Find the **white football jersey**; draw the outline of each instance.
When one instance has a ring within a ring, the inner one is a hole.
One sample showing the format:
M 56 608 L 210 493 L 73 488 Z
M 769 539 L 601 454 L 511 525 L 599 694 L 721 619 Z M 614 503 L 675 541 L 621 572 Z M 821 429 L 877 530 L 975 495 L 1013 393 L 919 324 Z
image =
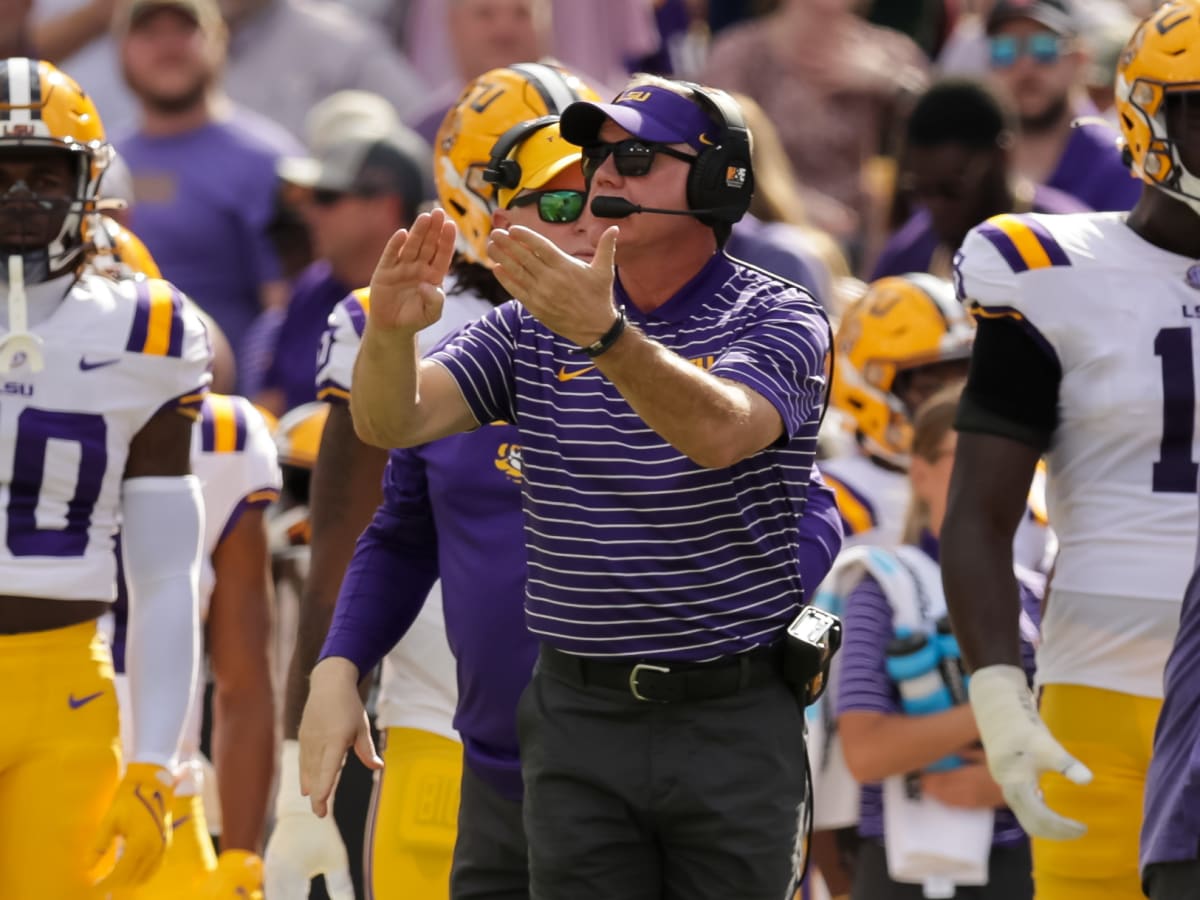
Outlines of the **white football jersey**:
M 121 487 L 132 440 L 158 411 L 172 407 L 195 418 L 210 381 L 211 351 L 205 328 L 172 284 L 156 280 L 118 282 L 87 273 L 77 280 L 53 314 L 30 329 L 42 340 L 43 370 L 34 373 L 26 360 L 0 378 L 0 580 L 5 594 L 73 600 L 114 600 L 116 596 L 116 560 L 113 541 L 119 527 Z
M 910 498 L 910 489 L 906 473 L 891 470 L 875 462 L 855 447 L 844 455 L 820 461 L 819 467 L 824 480 L 835 493 L 844 528 L 843 550 L 857 545 L 896 546 L 900 543 Z
M 409 727 L 458 739 L 452 724 L 457 701 L 456 669 L 446 636 L 439 581 L 434 587 L 409 631 L 384 660 L 377 709 L 377 722 L 380 728 Z M 317 398 L 344 402 L 349 399 L 354 365 L 369 311 L 369 289 L 359 289 L 338 304 L 329 317 L 329 325 L 322 342 L 317 375 Z M 492 309 L 491 304 L 474 294 L 451 294 L 452 279 L 443 284 L 447 294 L 441 320 L 418 334 L 418 350 L 426 353 L 443 338 Z
M 210 394 L 205 397 L 193 431 L 191 461 L 193 473 L 200 479 L 205 512 L 205 530 L 201 563 L 199 596 L 201 622 L 206 619 L 215 583 L 213 555 L 245 510 L 264 507 L 278 498 L 281 479 L 275 445 L 266 422 L 254 406 L 243 397 Z M 201 677 L 198 681 L 180 746 L 177 795 L 192 795 L 200 790 L 201 755 L 200 748 L 204 690 L 207 678 Z M 123 712 L 128 709 L 128 688 L 123 676 L 118 694 Z M 118 643 L 123 645 L 124 615 L 117 623 Z M 123 742 L 127 742 L 128 734 L 122 727 Z M 128 716 L 122 716 L 123 727 L 128 723 Z
M 978 317 L 1008 316 L 1020 322 L 1060 365 L 1059 420 L 1047 454 L 1047 511 L 1060 543 L 1038 664 L 1040 681 L 1081 683 L 1161 696 L 1161 640 L 1154 640 L 1152 652 L 1122 625 L 1100 638 L 1095 632 L 1099 608 L 1114 623 L 1131 602 L 1130 620 L 1158 622 L 1169 633 L 1191 573 L 1197 535 L 1195 497 L 1197 492 L 1196 385 L 1200 293 L 1188 279 L 1195 261 L 1155 247 L 1132 232 L 1121 213 L 1091 213 L 1065 216 L 1001 215 L 972 230 L 963 246 L 958 266 L 958 289 Z M 1092 610 L 1068 608 L 1093 597 Z

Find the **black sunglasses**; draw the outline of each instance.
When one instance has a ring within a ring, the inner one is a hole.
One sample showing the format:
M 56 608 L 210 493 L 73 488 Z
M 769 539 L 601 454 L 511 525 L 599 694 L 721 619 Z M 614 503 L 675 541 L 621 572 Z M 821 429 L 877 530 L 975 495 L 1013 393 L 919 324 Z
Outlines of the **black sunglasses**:
M 381 196 L 383 192 L 366 190 L 358 190 L 344 191 L 326 188 L 314 188 L 311 192 L 311 200 L 314 205 L 322 207 L 328 207 L 336 205 L 348 197 L 369 198 Z
M 572 223 L 579 219 L 585 207 L 587 194 L 577 190 L 564 189 L 528 192 L 514 198 L 508 203 L 509 208 L 528 206 L 536 202 L 539 218 L 544 222 L 554 224 Z
M 582 168 L 585 179 L 589 180 L 611 153 L 616 170 L 622 177 L 640 177 L 648 174 L 652 166 L 656 154 L 660 153 L 690 163 L 695 162 L 698 157 L 678 150 L 668 145 L 634 139 L 628 139 L 617 142 L 603 142 L 587 145 L 582 148 Z

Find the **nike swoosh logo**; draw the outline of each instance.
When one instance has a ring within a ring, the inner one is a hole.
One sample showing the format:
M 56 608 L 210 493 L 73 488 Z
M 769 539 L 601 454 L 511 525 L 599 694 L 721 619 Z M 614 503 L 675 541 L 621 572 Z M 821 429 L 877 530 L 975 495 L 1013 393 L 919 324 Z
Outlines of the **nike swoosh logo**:
M 120 358 L 108 359 L 109 360 L 90 361 L 85 358 L 81 358 L 79 365 L 80 371 L 88 371 L 99 368 L 110 366 L 120 362 Z
M 85 696 L 77 699 L 73 694 L 69 694 L 68 699 L 69 706 L 72 710 L 80 708 L 103 695 L 105 691 L 100 691 Z
M 193 817 L 189 814 L 178 819 L 174 819 L 172 823 L 172 829 L 176 830 L 189 821 Z
M 596 366 L 591 366 L 580 369 L 568 371 L 565 366 L 560 368 L 557 377 L 560 382 L 566 382 L 585 374 L 595 370 Z

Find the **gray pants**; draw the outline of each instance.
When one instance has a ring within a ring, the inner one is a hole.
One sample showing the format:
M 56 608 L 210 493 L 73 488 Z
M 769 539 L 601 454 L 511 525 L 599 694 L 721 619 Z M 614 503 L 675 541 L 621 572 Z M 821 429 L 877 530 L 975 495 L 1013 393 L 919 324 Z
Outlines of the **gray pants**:
M 1200 900 L 1200 860 L 1155 864 L 1147 867 L 1144 879 L 1144 889 L 1150 900 Z
M 780 678 L 720 699 L 662 704 L 639 701 L 629 693 L 597 687 L 578 687 L 539 669 L 521 697 L 517 712 L 525 788 L 524 821 L 530 848 L 531 898 L 541 900 L 787 900 L 794 876 L 800 807 L 805 797 L 805 755 L 803 713 L 794 692 Z
M 480 778 L 464 762 L 457 834 L 452 865 L 450 900 L 529 900 L 528 854 L 522 823 L 522 803 L 509 800 Z

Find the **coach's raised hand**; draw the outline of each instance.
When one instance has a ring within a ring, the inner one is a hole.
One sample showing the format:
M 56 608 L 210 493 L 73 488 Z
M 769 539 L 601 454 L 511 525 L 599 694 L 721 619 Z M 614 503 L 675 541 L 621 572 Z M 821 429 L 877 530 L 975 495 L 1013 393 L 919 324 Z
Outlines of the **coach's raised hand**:
M 389 241 L 377 265 L 371 280 L 369 323 L 379 330 L 415 333 L 440 319 L 444 297 L 441 285 L 448 272 L 455 245 L 456 227 L 440 208 L 417 217 L 411 228 L 398 230 Z

